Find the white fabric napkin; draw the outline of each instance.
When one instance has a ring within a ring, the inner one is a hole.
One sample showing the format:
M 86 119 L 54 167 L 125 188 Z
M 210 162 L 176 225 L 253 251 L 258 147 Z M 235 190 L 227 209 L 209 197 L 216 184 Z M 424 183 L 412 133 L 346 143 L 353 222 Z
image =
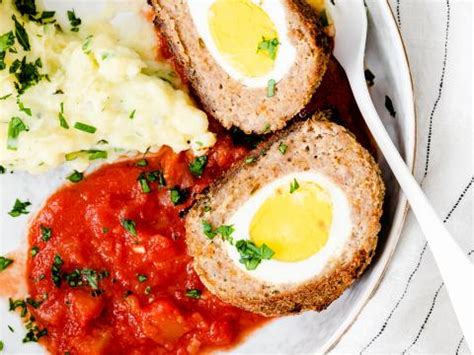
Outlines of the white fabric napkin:
M 407 49 L 414 81 L 418 128 L 417 141 L 416 176 L 441 217 L 466 254 L 474 254 L 473 229 L 473 192 L 474 188 L 472 140 L 473 136 L 472 115 L 473 109 L 472 84 L 472 4 L 471 0 L 389 0 L 399 26 Z M 431 253 L 413 215 L 409 213 L 401 239 L 391 263 L 379 288 L 351 328 L 331 352 L 336 354 L 345 353 L 393 354 L 408 353 L 445 354 L 466 354 L 471 353 L 464 339 L 438 270 Z M 461 278 L 463 270 L 459 270 Z

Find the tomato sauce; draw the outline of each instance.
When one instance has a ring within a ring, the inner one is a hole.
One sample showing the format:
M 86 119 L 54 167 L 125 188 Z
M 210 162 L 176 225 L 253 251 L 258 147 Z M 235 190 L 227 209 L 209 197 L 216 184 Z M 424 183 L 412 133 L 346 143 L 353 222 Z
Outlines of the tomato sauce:
M 234 345 L 248 332 L 265 322 L 264 318 L 225 304 L 207 291 L 192 268 L 191 259 L 186 252 L 182 214 L 191 204 L 195 196 L 232 164 L 246 154 L 246 148 L 235 146 L 229 137 L 222 137 L 208 155 L 208 163 L 201 178 L 195 178 L 187 167 L 193 158 L 190 153 L 175 154 L 166 146 L 158 154 L 146 157 L 147 166 L 137 166 L 137 160 L 120 162 L 104 166 L 75 184 L 68 184 L 51 196 L 30 226 L 29 235 L 30 248 L 38 248 L 35 257 L 29 257 L 27 262 L 30 297 L 42 305 L 28 308 L 42 328 L 47 328 L 48 334 L 39 340 L 54 354 L 163 354 L 167 353 L 190 354 Z M 159 181 L 149 182 L 150 192 L 145 193 L 137 179 L 143 173 L 161 171 L 167 186 L 160 186 Z M 178 187 L 187 193 L 186 201 L 175 206 L 171 199 L 170 188 Z M 129 221 L 127 229 L 123 220 Z

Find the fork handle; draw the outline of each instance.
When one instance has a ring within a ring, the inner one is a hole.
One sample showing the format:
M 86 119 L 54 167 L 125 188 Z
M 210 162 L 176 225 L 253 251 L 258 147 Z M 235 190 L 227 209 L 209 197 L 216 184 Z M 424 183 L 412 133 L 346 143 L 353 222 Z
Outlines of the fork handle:
M 427 240 L 446 287 L 454 309 L 466 340 L 471 349 L 474 349 L 473 306 L 474 302 L 473 293 L 474 266 L 450 234 L 445 225 L 438 216 L 393 143 L 376 111 L 369 93 L 362 70 L 356 82 L 350 82 L 358 105 L 370 131 L 402 189 L 421 228 Z

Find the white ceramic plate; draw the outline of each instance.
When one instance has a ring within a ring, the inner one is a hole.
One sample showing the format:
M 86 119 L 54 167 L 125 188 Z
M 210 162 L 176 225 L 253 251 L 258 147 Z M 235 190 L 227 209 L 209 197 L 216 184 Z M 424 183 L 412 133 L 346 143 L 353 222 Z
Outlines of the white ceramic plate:
M 310 312 L 295 316 L 277 319 L 255 332 L 242 344 L 231 352 L 238 353 L 318 353 L 325 352 L 335 345 L 340 338 L 351 325 L 377 288 L 398 241 L 403 224 L 407 205 L 384 161 L 379 161 L 387 187 L 385 210 L 383 220 L 383 229 L 380 235 L 378 249 L 372 264 L 360 280 L 326 310 L 320 313 Z M 366 0 L 369 17 L 368 47 L 366 53 L 366 66 L 376 75 L 375 84 L 370 90 L 377 109 L 392 137 L 405 157 L 408 164 L 412 168 L 414 161 L 416 128 L 412 84 L 407 60 L 401 39 L 391 11 L 387 3 L 380 0 Z M 16 198 L 28 199 L 33 203 L 31 211 L 36 211 L 48 195 L 64 182 L 65 171 L 59 170 L 40 176 L 32 176 L 21 173 L 3 175 L 0 179 L 0 216 L 5 216 Z M 24 329 L 18 317 L 8 310 L 7 300 L 1 299 L 0 304 L 0 338 L 5 344 L 5 352 L 9 354 L 35 354 L 46 353 L 38 344 L 22 344 Z M 0 218 L 0 256 L 16 249 L 23 243 L 27 225 L 27 216 L 18 218 Z M 103 0 L 89 1 L 47 1 L 49 9 L 63 11 L 73 6 L 83 19 L 94 15 Z M 396 118 L 391 117 L 385 107 L 385 94 L 391 98 L 397 112 Z M 133 18 L 125 16 L 128 29 L 133 28 Z M 7 323 L 15 328 L 15 334 L 8 331 Z

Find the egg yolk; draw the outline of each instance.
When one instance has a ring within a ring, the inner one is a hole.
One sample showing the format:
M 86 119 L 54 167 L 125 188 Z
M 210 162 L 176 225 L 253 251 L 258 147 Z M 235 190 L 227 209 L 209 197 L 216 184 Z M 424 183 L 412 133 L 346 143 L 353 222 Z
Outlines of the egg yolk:
M 259 6 L 248 0 L 216 0 L 210 8 L 209 19 L 209 26 L 212 37 L 220 54 L 238 71 L 248 77 L 257 77 L 265 75 L 272 70 L 276 53 L 272 56 L 271 51 L 258 49 L 266 44 L 261 41 L 270 41 L 274 40 L 278 43 L 278 33 L 274 24 L 267 13 Z M 274 51 L 279 50 L 276 45 Z
M 253 218 L 250 225 L 250 238 L 258 247 L 264 243 L 275 252 L 273 259 L 288 262 L 294 262 L 303 260 L 315 254 L 324 247 L 329 237 L 329 233 L 333 218 L 333 208 L 330 194 L 315 182 L 299 182 L 300 187 L 291 193 L 289 188 L 279 188 L 262 204 Z

